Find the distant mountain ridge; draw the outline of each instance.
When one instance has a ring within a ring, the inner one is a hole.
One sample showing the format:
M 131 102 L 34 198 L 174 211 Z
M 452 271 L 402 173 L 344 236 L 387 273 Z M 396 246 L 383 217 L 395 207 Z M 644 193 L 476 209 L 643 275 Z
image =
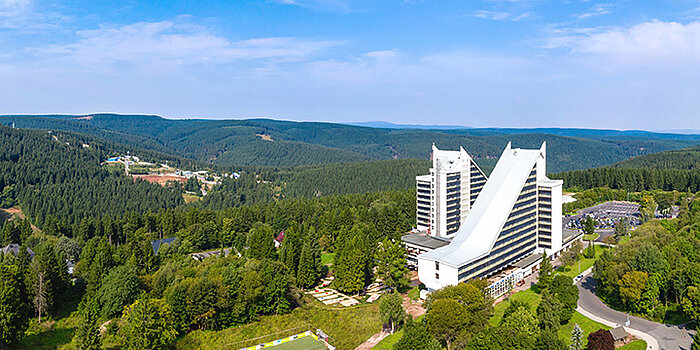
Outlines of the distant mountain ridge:
M 380 121 L 368 121 L 366 122 L 347 122 L 342 124 L 357 126 L 376 128 L 395 129 L 418 129 L 441 130 L 468 129 L 473 129 L 467 126 L 451 125 L 433 125 L 411 124 L 400 124 L 388 122 Z
M 318 122 L 298 122 L 267 119 L 213 120 L 198 119 L 174 120 L 152 115 L 91 114 L 87 115 L 50 115 L 0 116 L 0 124 L 26 128 L 70 131 L 98 136 L 112 142 L 171 154 L 219 166 L 256 166 L 279 167 L 392 159 L 429 159 L 432 143 L 443 149 L 456 149 L 462 145 L 479 163 L 488 167 L 493 165 L 508 141 L 512 141 L 514 147 L 533 148 L 546 141 L 548 145 L 548 170 L 554 172 L 603 166 L 615 163 L 636 156 L 693 146 L 700 143 L 700 136 L 656 133 L 641 131 L 627 131 L 547 128 L 543 129 L 393 129 Z
M 535 133 L 576 137 L 601 138 L 614 136 L 619 137 L 646 137 L 667 139 L 690 140 L 700 140 L 700 130 L 681 130 L 657 131 L 635 130 L 596 129 L 574 128 L 499 128 L 495 127 L 489 128 L 471 127 L 455 125 L 433 125 L 411 124 L 398 124 L 389 122 L 377 121 L 369 121 L 367 122 L 353 122 L 343 123 L 348 125 L 390 129 L 413 129 L 436 130 L 446 131 L 452 133 L 463 133 L 474 134 L 483 133 L 506 134 L 531 134 Z
M 612 167 L 621 168 L 643 168 L 666 169 L 693 170 L 700 170 L 700 146 L 695 146 L 689 148 L 665 151 L 636 157 L 625 160 L 612 165 Z

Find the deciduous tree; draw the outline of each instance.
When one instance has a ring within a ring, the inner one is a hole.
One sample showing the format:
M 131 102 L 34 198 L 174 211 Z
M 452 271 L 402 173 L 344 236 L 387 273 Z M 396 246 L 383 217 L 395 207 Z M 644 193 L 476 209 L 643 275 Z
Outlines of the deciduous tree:
M 469 316 L 463 305 L 452 299 L 438 299 L 432 305 L 430 310 L 426 316 L 427 324 L 430 331 L 433 336 L 444 344 L 448 350 L 451 350 L 457 347 L 456 345 L 464 341 L 466 336 L 465 331 L 469 320 Z
M 393 293 L 384 294 L 380 299 L 379 309 L 382 322 L 386 325 L 390 325 L 391 331 L 392 334 L 406 317 L 406 313 L 402 305 L 403 300 L 401 296 L 398 292 L 394 291 Z
M 124 340 L 124 348 L 128 350 L 153 349 L 168 349 L 177 335 L 175 324 L 170 306 L 166 302 L 161 299 L 153 299 L 145 297 L 138 300 L 126 308 L 122 317 L 123 324 L 120 330 Z
M 637 302 L 641 299 L 642 294 L 646 287 L 648 276 L 646 272 L 632 271 L 623 275 L 620 281 L 620 296 L 624 304 L 628 307 L 633 308 Z
M 614 340 L 612 336 L 608 330 L 600 329 L 600 330 L 590 333 L 587 338 L 588 342 L 587 347 L 588 350 L 615 350 Z

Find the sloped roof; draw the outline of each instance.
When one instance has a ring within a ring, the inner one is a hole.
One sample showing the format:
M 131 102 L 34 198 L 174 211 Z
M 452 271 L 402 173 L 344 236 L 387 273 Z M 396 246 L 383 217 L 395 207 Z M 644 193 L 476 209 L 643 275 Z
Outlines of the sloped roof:
M 615 341 L 625 338 L 628 335 L 625 329 L 621 326 L 618 327 L 613 329 L 610 329 L 609 331 Z
M 511 149 L 509 143 L 476 200 L 470 211 L 449 245 L 420 255 L 420 258 L 439 261 L 452 266 L 458 267 L 489 254 L 523 187 L 542 150 L 538 149 Z
M 172 237 L 168 238 L 164 238 L 159 240 L 150 241 L 153 249 L 155 255 L 158 251 L 162 245 L 167 244 L 171 244 L 178 238 L 176 237 Z
M 0 252 L 3 254 L 12 253 L 16 257 L 19 253 L 21 246 L 18 244 L 12 243 L 0 249 Z M 26 249 L 29 255 L 32 260 L 35 255 L 35 254 L 31 248 L 27 247 Z

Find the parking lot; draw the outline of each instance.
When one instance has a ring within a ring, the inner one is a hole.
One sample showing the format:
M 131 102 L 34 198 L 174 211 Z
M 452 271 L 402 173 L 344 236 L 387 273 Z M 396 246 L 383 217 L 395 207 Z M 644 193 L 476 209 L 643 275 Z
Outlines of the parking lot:
M 621 218 L 627 218 L 629 225 L 634 227 L 641 224 L 641 220 L 640 205 L 632 202 L 614 201 L 599 204 L 595 206 L 579 210 L 576 215 L 568 216 L 564 217 L 564 227 L 570 229 L 582 229 L 584 220 L 588 216 L 593 217 L 596 221 L 596 229 L 612 229 L 617 221 Z

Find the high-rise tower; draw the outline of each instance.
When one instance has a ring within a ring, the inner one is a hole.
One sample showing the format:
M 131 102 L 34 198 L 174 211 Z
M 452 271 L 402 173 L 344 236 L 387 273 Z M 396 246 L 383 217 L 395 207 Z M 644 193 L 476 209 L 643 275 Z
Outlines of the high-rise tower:
M 433 144 L 432 149 L 432 158 L 433 166 L 430 170 L 430 174 L 416 177 L 417 195 L 417 229 L 428 232 L 432 235 L 447 238 L 452 237 L 458 230 L 462 222 L 466 217 L 487 179 L 483 172 L 465 150 L 461 146 L 459 151 L 452 151 L 440 150 Z

